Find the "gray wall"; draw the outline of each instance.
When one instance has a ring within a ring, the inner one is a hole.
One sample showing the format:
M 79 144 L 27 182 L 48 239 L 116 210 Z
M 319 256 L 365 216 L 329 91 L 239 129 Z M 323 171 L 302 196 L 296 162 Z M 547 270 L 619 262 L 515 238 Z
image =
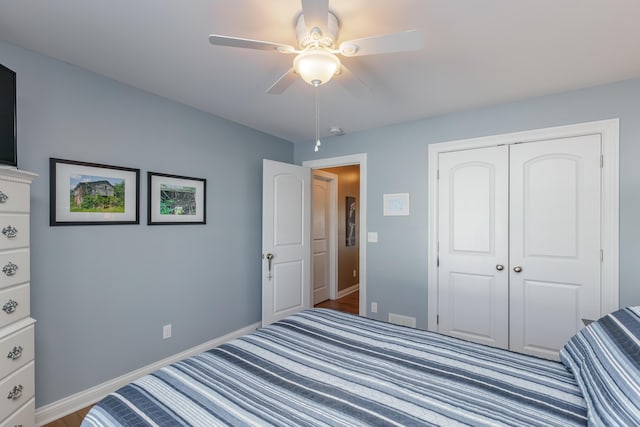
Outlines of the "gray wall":
M 389 312 L 417 317 L 417 327 L 427 328 L 427 207 L 428 144 L 547 127 L 614 118 L 620 118 L 620 305 L 640 305 L 640 270 L 637 265 L 637 257 L 640 252 L 640 134 L 640 80 L 636 79 L 614 84 L 486 108 L 478 109 L 325 139 L 319 152 L 314 154 L 312 143 L 294 145 L 294 155 L 297 165 L 307 160 L 367 152 L 368 171 L 367 222 L 368 231 L 378 231 L 380 243 L 369 243 L 367 249 L 367 303 L 378 301 L 378 313 L 370 316 L 385 320 Z M 411 215 L 407 217 L 382 217 L 382 194 L 408 191 L 411 196 Z
M 293 157 L 292 144 L 51 59 L 1 42 L 0 62 L 18 72 L 18 167 L 40 174 L 32 186 L 32 274 L 31 287 L 32 315 L 36 320 L 36 395 L 38 408 L 260 320 L 262 291 L 260 282 L 262 158 L 291 162 Z M 49 227 L 49 157 L 141 168 L 140 225 Z M 207 225 L 146 226 L 146 171 L 207 178 Z M 173 338 L 162 341 L 162 324 L 173 324 Z

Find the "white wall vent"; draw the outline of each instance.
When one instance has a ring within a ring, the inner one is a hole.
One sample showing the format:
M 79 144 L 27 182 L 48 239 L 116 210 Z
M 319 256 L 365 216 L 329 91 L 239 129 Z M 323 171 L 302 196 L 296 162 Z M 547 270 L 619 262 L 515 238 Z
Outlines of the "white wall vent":
M 407 326 L 415 328 L 416 326 L 416 318 L 392 313 L 389 313 L 388 317 L 388 321 L 395 324 Z

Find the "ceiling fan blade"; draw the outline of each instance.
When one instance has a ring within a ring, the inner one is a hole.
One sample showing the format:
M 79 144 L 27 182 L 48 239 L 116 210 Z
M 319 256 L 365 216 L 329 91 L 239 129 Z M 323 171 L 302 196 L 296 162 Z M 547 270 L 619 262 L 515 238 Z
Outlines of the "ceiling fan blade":
M 317 27 L 321 30 L 323 35 L 328 35 L 328 20 L 329 10 L 328 6 L 329 2 L 328 0 L 301 0 L 302 10 L 307 31 L 310 31 L 312 28 Z
M 424 48 L 424 37 L 422 32 L 417 30 L 408 31 L 397 33 L 351 40 L 341 43 L 339 49 L 341 54 L 345 56 L 360 56 L 418 50 Z
M 275 82 L 266 92 L 268 94 L 275 94 L 273 95 L 281 94 L 285 90 L 292 84 L 297 80 L 298 76 L 295 72 L 294 68 L 292 67 Z
M 359 98 L 362 97 L 371 91 L 371 88 L 367 85 L 354 74 L 353 75 L 352 71 L 343 64 L 341 64 L 340 74 L 336 76 L 336 81 L 344 87 L 348 91 L 354 96 Z
M 273 50 L 284 53 L 295 53 L 295 48 L 291 46 L 277 43 L 241 38 L 213 34 L 209 36 L 209 42 L 214 45 L 261 50 Z

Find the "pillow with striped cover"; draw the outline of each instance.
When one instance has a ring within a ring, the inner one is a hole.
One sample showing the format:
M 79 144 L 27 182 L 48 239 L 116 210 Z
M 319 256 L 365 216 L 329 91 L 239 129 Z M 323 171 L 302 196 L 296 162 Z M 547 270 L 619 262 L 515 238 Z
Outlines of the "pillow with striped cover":
M 602 426 L 640 426 L 640 307 L 627 307 L 607 315 L 592 323 L 572 337 L 560 352 L 561 361 L 574 375 L 587 401 L 589 425 Z

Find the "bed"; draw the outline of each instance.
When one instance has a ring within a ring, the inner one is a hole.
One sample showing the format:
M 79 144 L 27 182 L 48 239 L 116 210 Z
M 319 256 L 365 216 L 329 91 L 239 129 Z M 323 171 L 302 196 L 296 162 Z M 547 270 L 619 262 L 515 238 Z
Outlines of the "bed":
M 565 426 L 580 425 L 640 425 L 640 307 L 621 309 L 594 322 L 573 337 L 561 352 L 561 363 L 484 346 L 430 332 L 400 326 L 326 309 L 306 310 L 208 351 L 162 368 L 123 387 L 98 402 L 85 417 L 82 426 L 161 426 L 276 425 L 280 426 L 353 425 L 397 426 L 426 425 L 450 426 L 465 425 Z

